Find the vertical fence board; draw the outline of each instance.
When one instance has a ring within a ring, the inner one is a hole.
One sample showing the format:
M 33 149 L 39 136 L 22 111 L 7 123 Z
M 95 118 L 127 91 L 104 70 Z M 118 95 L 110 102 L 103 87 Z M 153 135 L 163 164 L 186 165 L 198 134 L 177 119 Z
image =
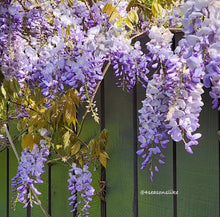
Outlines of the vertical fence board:
M 150 173 L 147 167 L 143 171 L 139 169 L 141 166 L 142 159 L 143 158 L 139 157 L 138 173 L 139 193 L 139 216 L 142 217 L 162 217 L 160 216 L 167 217 L 171 217 L 173 214 L 173 194 L 165 195 L 150 194 L 145 191 L 170 191 L 173 189 L 172 178 L 172 143 L 167 144 L 168 149 L 162 151 L 166 156 L 165 163 L 167 164 L 163 165 L 159 165 L 159 173 L 154 172 L 154 182 L 150 182 Z M 138 89 L 138 111 L 142 106 L 141 102 L 145 97 L 145 90 L 139 86 Z
M 109 131 L 109 149 L 110 159 L 107 168 L 107 216 L 122 217 L 129 217 L 133 216 L 133 152 L 132 154 L 133 146 L 133 114 L 132 95 L 122 91 L 122 89 L 115 86 L 115 80 L 112 71 L 108 72 L 105 83 L 106 117 L 106 127 Z
M 100 126 L 94 120 L 89 114 L 84 124 L 84 126 L 81 134 L 80 137 L 86 144 L 89 144 L 90 140 L 97 137 L 99 134 L 100 130 Z M 90 212 L 90 216 L 93 217 L 100 217 L 100 199 L 97 195 L 96 197 L 94 197 L 92 201 L 89 203 L 91 207 L 88 211 Z M 91 164 L 90 169 L 91 174 L 92 172 L 92 186 L 97 190 L 95 191 L 99 191 L 100 172 L 97 172 L 101 170 L 101 166 L 97 166 L 97 170 L 98 171 L 94 172 L 94 166 L 96 165 Z M 100 105 L 99 99 L 100 93 L 98 93 L 96 98 L 98 101 L 97 106 L 99 111 L 99 103 Z
M 6 150 L 4 150 L 4 151 L 0 153 L 0 175 L 1 173 L 0 178 L 0 212 L 2 217 L 6 217 L 6 206 L 7 206 L 6 202 L 6 198 L 7 194 L 6 189 L 7 184 L 6 177 L 6 167 L 7 169 L 6 160 Z
M 201 114 L 200 123 L 202 127 L 197 131 L 202 133 L 202 137 L 199 141 L 199 147 L 193 147 L 194 154 L 192 155 L 188 154 L 185 150 L 183 144 L 177 144 L 177 166 L 178 190 L 179 191 L 178 198 L 178 217 L 193 217 L 198 216 L 202 217 L 213 216 L 213 217 L 218 216 L 218 141 L 217 137 L 218 123 L 218 116 L 217 111 L 211 110 L 211 100 L 207 92 L 203 96 L 204 101 L 205 105 Z
M 71 209 L 71 206 L 70 208 L 68 198 L 70 197 L 70 193 L 68 190 L 68 183 L 67 181 L 69 176 L 67 175 L 69 174 L 68 169 L 65 165 L 58 163 L 52 166 L 52 184 L 51 182 L 52 188 L 52 201 L 51 199 L 52 207 L 52 217 L 59 217 L 63 216 L 67 217 L 71 217 L 74 216 L 70 213 Z

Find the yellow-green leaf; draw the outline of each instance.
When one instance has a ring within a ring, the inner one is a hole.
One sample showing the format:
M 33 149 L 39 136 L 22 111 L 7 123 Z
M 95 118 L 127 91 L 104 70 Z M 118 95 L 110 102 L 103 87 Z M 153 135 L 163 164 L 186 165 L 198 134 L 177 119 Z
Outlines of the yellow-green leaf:
M 71 29 L 70 25 L 68 25 L 66 31 L 66 33 L 69 37 L 70 35 L 70 29 Z
M 80 147 L 81 147 L 79 143 L 74 144 L 71 148 L 71 155 L 74 155 L 78 153 L 80 149 Z
M 154 0 L 152 4 L 152 9 L 151 7 L 152 10 L 152 14 L 155 16 L 153 17 L 157 17 L 161 14 L 162 14 L 163 9 L 161 5 L 159 4 L 157 0 Z
M 2 84 L 1 88 L 1 92 L 5 99 L 7 97 L 5 89 Z
M 71 103 L 68 102 L 64 105 L 66 105 L 65 108 L 65 120 L 67 123 L 69 125 L 74 122 L 74 121 L 76 118 L 76 110 L 75 106 Z
M 56 145 L 56 149 L 58 150 L 62 148 L 64 146 L 60 145 Z
M 112 3 L 108 3 L 104 6 L 103 11 L 103 12 L 107 13 L 110 18 L 109 21 L 111 21 L 117 18 L 118 16 L 120 20 L 120 16 L 117 11 L 116 7 L 111 4 Z
M 65 150 L 70 144 L 70 134 L 68 130 L 63 136 L 64 148 Z
M 107 166 L 107 158 L 105 154 L 104 153 L 100 153 L 99 158 L 100 163 L 106 168 Z
M 127 15 L 128 20 L 132 23 L 135 24 L 137 24 L 139 20 L 139 18 L 137 12 L 135 10 L 131 10 L 133 11 L 130 11 Z
M 21 145 L 23 150 L 30 148 L 31 152 L 32 151 L 34 144 L 34 140 L 32 135 L 31 134 L 27 134 L 23 136 L 22 140 L 22 144 Z

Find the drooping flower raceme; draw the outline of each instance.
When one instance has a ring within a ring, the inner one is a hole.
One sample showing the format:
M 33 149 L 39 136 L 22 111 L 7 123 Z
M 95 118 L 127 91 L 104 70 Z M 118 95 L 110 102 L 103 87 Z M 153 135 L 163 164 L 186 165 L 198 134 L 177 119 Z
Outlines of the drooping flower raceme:
M 163 156 L 160 149 L 162 148 L 166 148 L 166 144 L 169 142 L 167 134 L 168 129 L 165 122 L 167 113 L 169 108 L 168 107 L 169 99 L 164 93 L 165 88 L 162 75 L 155 74 L 152 80 L 149 81 L 146 91 L 146 99 L 142 102 L 143 106 L 139 112 L 140 112 L 139 120 L 140 126 L 139 130 L 140 134 L 138 138 L 139 142 L 141 143 L 140 147 L 141 149 L 136 153 L 143 156 L 141 157 L 144 158 L 141 169 L 145 168 L 147 164 L 150 164 L 152 169 L 154 163 L 152 160 L 153 155 L 156 155 L 160 163 L 164 162 L 160 159 L 164 157 Z M 155 170 L 157 170 L 157 165 L 155 165 Z M 150 178 L 153 179 L 153 173 Z
M 187 67 L 187 62 L 180 52 L 173 53 L 168 40 L 163 40 L 164 36 L 167 34 L 171 36 L 168 32 L 164 32 L 163 28 L 153 27 L 148 37 L 153 38 L 147 45 L 149 51 L 148 56 L 151 57 L 151 61 L 149 61 L 149 65 L 154 68 L 159 68 L 158 73 L 153 75 L 153 79 L 149 81 L 146 91 L 146 98 L 143 102 L 143 106 L 140 112 L 139 120 L 140 124 L 140 132 L 139 141 L 141 144 L 141 148 L 137 153 L 145 159 L 142 164 L 142 169 L 144 169 L 148 163 L 150 164 L 151 174 L 151 179 L 153 179 L 153 169 L 158 172 L 158 168 L 153 159 L 154 157 L 158 158 L 159 163 L 164 164 L 164 161 L 160 159 L 164 157 L 161 152 L 161 147 L 164 148 L 169 141 L 168 136 L 169 134 L 175 142 L 184 141 L 186 151 L 193 153 L 191 146 L 199 144 L 197 140 L 201 137 L 201 133 L 195 133 L 199 126 L 199 115 L 203 104 L 201 96 L 203 92 L 200 73 L 196 74 L 192 74 L 190 68 Z M 154 61 L 161 63 L 154 66 Z
M 14 195 L 14 196 L 17 195 L 18 199 L 18 201 L 24 203 L 24 207 L 27 207 L 28 205 L 33 206 L 33 202 L 37 204 L 37 203 L 33 194 L 40 195 L 41 193 L 37 190 L 36 186 L 37 184 L 41 184 L 44 182 L 41 178 L 41 174 L 45 172 L 43 169 L 44 165 L 47 160 L 46 158 L 49 154 L 49 150 L 45 140 L 41 140 L 40 142 L 40 146 L 34 144 L 33 148 L 31 151 L 29 148 L 24 150 L 21 154 L 21 158 L 19 164 L 17 172 L 17 174 L 12 180 L 12 187 Z
M 189 0 L 181 7 L 184 17 L 182 22 L 183 26 L 183 31 L 186 37 L 181 43 L 182 52 L 184 53 L 183 57 L 185 58 L 191 74 L 195 82 L 199 82 L 199 79 L 203 79 L 204 86 L 207 88 L 211 88 L 210 95 L 213 99 L 213 108 L 217 108 L 220 110 L 219 100 L 219 96 L 220 85 L 219 81 L 220 69 L 220 55 L 219 57 L 220 49 L 219 45 L 220 41 L 220 14 L 219 16 L 220 5 L 219 1 L 197 0 L 195 1 Z
M 71 197 L 69 197 L 70 202 L 71 201 L 69 205 L 73 206 L 73 209 L 70 211 L 73 212 L 77 211 L 82 213 L 84 217 L 85 216 L 89 216 L 89 214 L 88 210 L 90 207 L 89 203 L 92 199 L 95 190 L 94 189 L 91 185 L 92 180 L 91 176 L 91 172 L 88 170 L 88 166 L 84 165 L 82 169 L 77 167 L 75 163 L 73 163 L 71 168 L 70 170 L 68 182 L 69 182 L 69 186 L 68 188 L 71 193 Z M 76 208 L 80 205 L 82 207 L 80 211 Z M 78 202 L 79 197 L 81 198 Z

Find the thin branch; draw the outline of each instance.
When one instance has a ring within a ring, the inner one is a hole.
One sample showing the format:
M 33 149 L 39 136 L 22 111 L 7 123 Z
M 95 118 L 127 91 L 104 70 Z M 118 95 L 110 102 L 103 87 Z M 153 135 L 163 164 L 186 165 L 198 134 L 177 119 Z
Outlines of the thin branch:
M 41 201 L 40 200 L 31 187 L 31 191 L 35 198 L 36 198 L 37 202 L 39 205 L 42 211 L 46 217 L 51 217 L 46 210 L 42 205 Z
M 84 0 L 84 2 L 86 5 L 86 6 L 88 9 L 90 13 L 90 15 L 94 22 L 96 23 L 96 21 L 93 15 L 90 7 L 86 0 Z
M 135 35 L 132 37 L 131 36 L 131 41 L 138 37 L 147 33 L 148 32 L 142 32 L 140 33 L 139 33 Z
M 28 129 L 26 129 L 24 130 L 17 135 L 13 138 L 13 142 L 19 138 L 23 133 L 27 132 Z
M 16 149 L 11 137 L 6 124 L 3 125 L 3 126 L 9 141 L 10 145 L 11 145 L 17 159 L 19 162 L 19 156 Z
M 18 106 L 20 106 L 26 109 L 28 109 L 37 113 L 41 115 L 43 115 L 41 113 L 32 108 L 28 106 L 26 106 L 22 104 L 15 102 L 10 99 L 8 101 Z
M 101 84 L 102 80 L 100 81 L 99 81 L 93 94 L 90 101 L 90 106 L 88 106 L 88 107 L 82 118 L 81 124 L 79 130 L 77 134 L 77 136 L 78 138 L 82 130 L 82 127 L 87 116 L 90 110 L 90 108 L 93 102 L 97 92 Z M 102 76 L 104 80 L 104 77 L 111 64 L 111 63 L 110 59 L 104 70 Z
M 36 4 L 32 5 L 29 7 L 25 6 L 25 4 L 21 1 L 23 0 L 17 0 L 24 10 L 25 11 L 27 12 L 32 10 L 36 8 L 44 10 L 43 5 L 41 4 Z

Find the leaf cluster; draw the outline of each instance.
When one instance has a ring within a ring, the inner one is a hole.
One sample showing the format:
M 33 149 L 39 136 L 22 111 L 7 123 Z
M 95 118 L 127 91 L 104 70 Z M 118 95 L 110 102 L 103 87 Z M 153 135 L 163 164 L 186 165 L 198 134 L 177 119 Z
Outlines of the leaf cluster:
M 95 160 L 99 160 L 103 167 L 104 166 L 106 169 L 107 165 L 107 159 L 109 159 L 109 157 L 106 151 L 106 147 L 108 142 L 108 132 L 105 128 L 96 139 L 92 139 L 89 144 L 89 148 L 91 153 L 91 158 Z
M 147 18 L 150 19 L 153 17 L 158 17 L 162 12 L 164 8 L 168 8 L 172 6 L 177 1 L 175 0 L 130 0 L 128 5 L 127 10 L 128 11 L 132 10 L 134 8 L 138 8 L 138 15 L 144 14 L 143 15 L 145 19 Z

